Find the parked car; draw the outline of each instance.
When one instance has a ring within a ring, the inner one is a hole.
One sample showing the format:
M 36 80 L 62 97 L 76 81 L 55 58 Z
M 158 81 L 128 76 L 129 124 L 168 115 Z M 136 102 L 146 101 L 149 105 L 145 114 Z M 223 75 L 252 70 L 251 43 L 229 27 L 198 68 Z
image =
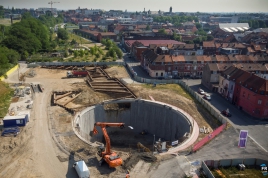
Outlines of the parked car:
M 172 78 L 177 79 L 182 79 L 182 77 L 180 76 L 175 76 Z
M 205 94 L 204 89 L 203 91 L 200 87 L 198 90 L 198 92 L 199 94 L 204 95 Z
M 20 131 L 19 127 L 7 127 L 9 128 L 4 128 L 4 130 L 2 132 L 1 136 L 12 136 L 16 137 L 20 132 Z
M 205 93 L 203 97 L 205 99 L 209 101 L 211 100 L 211 98 L 210 94 L 206 93 Z
M 231 117 L 232 116 L 228 109 L 224 110 L 223 111 L 222 109 L 221 114 L 227 117 Z

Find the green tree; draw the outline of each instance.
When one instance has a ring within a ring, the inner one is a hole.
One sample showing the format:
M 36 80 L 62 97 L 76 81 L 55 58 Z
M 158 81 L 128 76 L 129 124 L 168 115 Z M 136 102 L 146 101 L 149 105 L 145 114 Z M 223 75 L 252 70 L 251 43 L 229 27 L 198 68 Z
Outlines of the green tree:
M 145 30 L 150 30 L 150 26 L 148 25 L 147 25 Z
M 4 8 L 1 4 L 0 6 L 0 18 L 3 18 L 4 16 Z
M 106 48 L 109 49 L 111 48 L 113 44 L 111 40 L 110 39 L 106 39 Z
M 211 35 L 207 35 L 207 40 L 209 41 L 211 41 L 215 38 Z
M 164 28 L 162 28 L 158 30 L 158 33 L 163 34 L 167 35 L 165 34 L 167 34 Z
M 75 39 L 71 39 L 73 40 L 69 43 L 72 45 L 78 44 L 77 43 Z
M 202 27 L 200 23 L 195 23 L 195 25 L 197 29 L 201 29 Z
M 74 52 L 74 58 L 77 58 L 78 56 L 78 51 L 76 49 Z
M 24 51 L 21 56 L 22 60 L 26 60 L 27 59 L 29 55 L 27 51 Z
M 64 52 L 64 56 L 65 58 L 68 57 L 68 50 L 65 50 Z
M 84 55 L 84 50 L 81 50 L 80 48 L 79 55 L 81 57 L 85 56 Z
M 57 37 L 60 39 L 64 40 L 68 40 L 69 36 L 68 38 L 68 33 L 65 29 L 59 28 L 57 33 Z
M 106 40 L 105 39 L 101 39 L 101 44 L 106 45 Z

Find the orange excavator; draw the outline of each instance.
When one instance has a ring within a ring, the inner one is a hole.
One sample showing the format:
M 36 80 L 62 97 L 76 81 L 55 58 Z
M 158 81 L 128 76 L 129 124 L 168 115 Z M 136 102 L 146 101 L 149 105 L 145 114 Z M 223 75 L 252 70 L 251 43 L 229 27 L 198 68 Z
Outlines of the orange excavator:
M 111 152 L 111 148 L 110 139 L 107 133 L 106 128 L 109 127 L 118 127 L 122 129 L 124 128 L 124 123 L 112 123 L 100 122 L 96 122 L 94 125 L 93 134 L 98 134 L 98 132 L 96 128 L 98 126 L 100 126 L 102 130 L 106 143 L 106 148 L 105 148 L 102 146 L 101 145 L 98 149 L 98 155 L 103 158 L 99 161 L 99 165 L 101 165 L 103 161 L 106 161 L 108 164 L 110 168 L 115 168 L 113 167 L 121 166 L 123 162 L 123 161 L 115 152 Z

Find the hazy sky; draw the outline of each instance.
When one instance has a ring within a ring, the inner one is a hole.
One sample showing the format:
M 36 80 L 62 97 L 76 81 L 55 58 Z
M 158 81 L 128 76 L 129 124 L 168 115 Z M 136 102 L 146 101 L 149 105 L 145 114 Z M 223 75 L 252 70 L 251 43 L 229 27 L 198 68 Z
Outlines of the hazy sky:
M 117 10 L 138 11 L 142 11 L 145 7 L 145 10 L 158 11 L 159 9 L 163 11 L 169 11 L 170 6 L 172 6 L 174 12 L 198 12 L 196 11 L 205 12 L 268 12 L 268 0 L 54 0 L 54 2 L 61 2 L 53 4 L 54 8 L 67 10 L 68 9 L 77 9 L 80 5 L 80 8 L 88 8 L 110 10 L 110 9 Z M 0 5 L 2 5 L 6 8 L 13 8 L 11 7 L 20 8 L 35 8 L 42 7 L 51 7 L 48 3 L 50 1 L 40 0 L 0 0 Z

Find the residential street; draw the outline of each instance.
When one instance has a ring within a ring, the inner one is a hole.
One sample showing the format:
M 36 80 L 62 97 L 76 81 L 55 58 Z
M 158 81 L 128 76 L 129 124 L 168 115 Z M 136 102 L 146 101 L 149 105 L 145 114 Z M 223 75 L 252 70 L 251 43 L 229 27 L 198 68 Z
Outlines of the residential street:
M 203 90 L 211 95 L 212 100 L 207 103 L 210 103 L 220 111 L 229 108 L 230 112 L 232 115 L 232 117 L 228 118 L 229 122 L 235 127 L 233 128 L 244 130 L 248 130 L 250 138 L 255 141 L 255 143 L 261 147 L 264 151 L 268 152 L 268 142 L 266 137 L 264 136 L 268 134 L 268 121 L 261 121 L 255 120 L 251 117 L 242 111 L 238 109 L 238 108 L 222 97 L 217 93 L 213 93 L 201 85 L 201 80 L 190 79 L 188 80 L 184 80 L 184 82 L 191 87 L 194 91 L 198 92 L 198 88 L 202 88 Z M 233 136 L 238 138 L 238 135 Z

